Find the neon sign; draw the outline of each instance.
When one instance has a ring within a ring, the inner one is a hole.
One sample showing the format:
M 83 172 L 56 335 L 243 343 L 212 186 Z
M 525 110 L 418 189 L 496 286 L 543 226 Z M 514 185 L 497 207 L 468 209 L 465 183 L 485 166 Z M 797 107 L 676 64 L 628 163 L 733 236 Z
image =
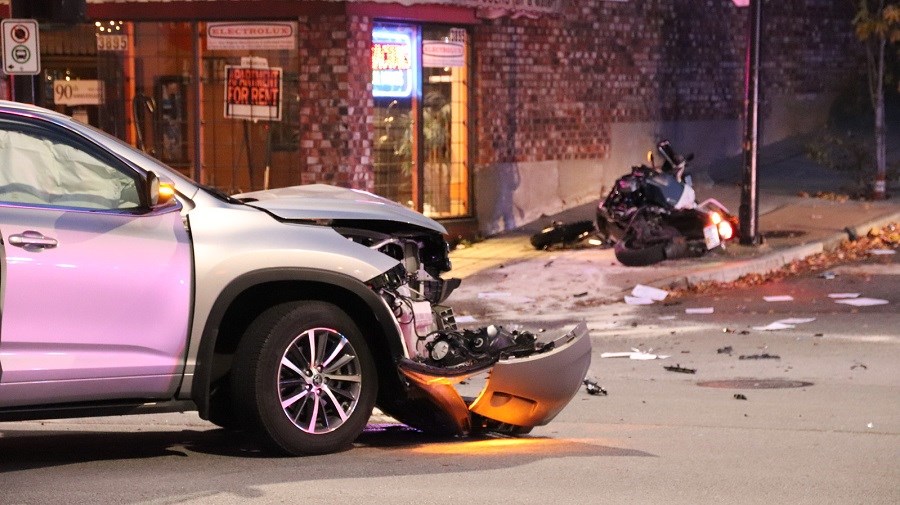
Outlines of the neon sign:
M 414 37 L 413 29 L 409 27 L 395 27 L 381 26 L 373 29 L 372 62 L 373 75 L 372 80 L 374 97 L 408 97 L 412 94 L 415 84 L 417 64 L 413 43 Z

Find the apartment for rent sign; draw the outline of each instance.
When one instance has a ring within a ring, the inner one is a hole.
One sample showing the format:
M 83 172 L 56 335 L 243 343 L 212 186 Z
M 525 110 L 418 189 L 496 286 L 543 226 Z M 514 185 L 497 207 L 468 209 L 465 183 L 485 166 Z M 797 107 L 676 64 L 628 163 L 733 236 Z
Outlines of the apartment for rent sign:
M 263 66 L 243 65 L 239 66 L 226 66 L 225 93 L 225 117 L 238 119 L 280 121 L 281 117 L 282 91 L 282 68 Z

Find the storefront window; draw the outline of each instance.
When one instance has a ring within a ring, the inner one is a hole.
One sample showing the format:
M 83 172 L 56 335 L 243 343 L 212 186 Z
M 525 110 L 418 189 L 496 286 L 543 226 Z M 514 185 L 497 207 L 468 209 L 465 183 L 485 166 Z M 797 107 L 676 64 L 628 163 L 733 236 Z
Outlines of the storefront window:
M 384 24 L 376 24 L 373 33 L 373 89 L 376 125 L 375 162 L 376 192 L 437 218 L 460 217 L 470 215 L 468 164 L 468 74 L 466 33 L 464 29 L 436 26 Z

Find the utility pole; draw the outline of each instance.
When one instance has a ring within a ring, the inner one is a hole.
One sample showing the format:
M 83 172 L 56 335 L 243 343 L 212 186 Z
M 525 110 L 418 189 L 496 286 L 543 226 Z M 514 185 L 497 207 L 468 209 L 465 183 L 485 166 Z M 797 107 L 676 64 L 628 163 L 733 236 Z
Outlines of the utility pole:
M 38 75 L 12 75 L 12 99 L 17 102 L 34 104 L 36 100 L 36 83 L 38 80 Z M 10 5 L 10 18 L 17 19 L 32 18 L 34 13 L 32 7 L 35 3 L 30 0 L 11 0 Z
M 745 126 L 743 142 L 744 163 L 743 168 L 743 179 L 739 212 L 740 244 L 745 245 L 759 245 L 761 241 L 758 232 L 758 181 L 757 177 L 758 159 L 758 140 L 759 118 L 758 106 L 759 90 L 759 62 L 761 15 L 763 0 L 749 0 L 750 22 L 745 70 L 745 98 L 744 102 Z

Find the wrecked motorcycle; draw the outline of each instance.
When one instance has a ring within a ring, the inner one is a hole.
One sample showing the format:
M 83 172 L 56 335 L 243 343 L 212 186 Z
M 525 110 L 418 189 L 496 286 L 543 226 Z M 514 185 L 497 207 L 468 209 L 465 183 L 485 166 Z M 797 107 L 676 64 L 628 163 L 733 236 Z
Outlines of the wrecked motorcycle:
M 633 166 L 631 172 L 619 178 L 607 196 L 599 202 L 596 216 L 599 235 L 607 241 L 614 242 L 615 257 L 625 266 L 646 266 L 668 259 L 699 256 L 714 248 L 724 248 L 725 243 L 735 238 L 738 228 L 737 218 L 729 213 L 726 207 L 713 198 L 697 204 L 690 175 L 685 173 L 686 163 L 694 158 L 692 153 L 685 156 L 676 153 L 667 140 L 657 143 L 657 149 L 663 159 L 662 165 L 657 169 L 652 153 L 648 156 L 649 165 Z

